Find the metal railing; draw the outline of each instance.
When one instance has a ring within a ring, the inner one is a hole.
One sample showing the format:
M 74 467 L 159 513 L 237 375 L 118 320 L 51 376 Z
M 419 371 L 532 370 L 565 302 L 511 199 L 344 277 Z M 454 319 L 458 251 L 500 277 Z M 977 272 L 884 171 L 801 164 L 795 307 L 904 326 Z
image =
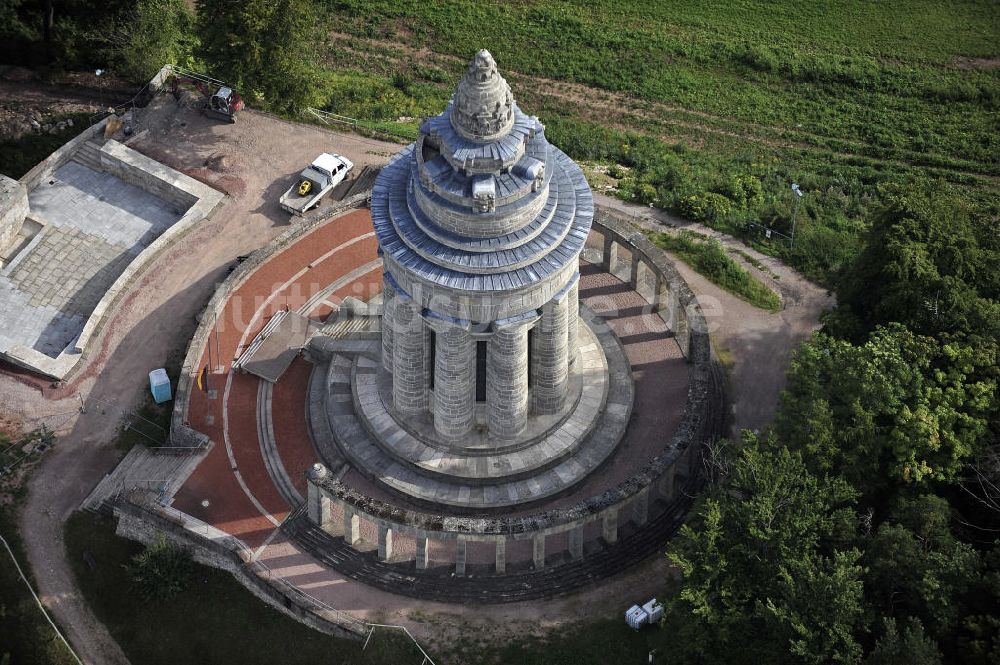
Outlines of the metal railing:
M 362 120 L 307 106 L 304 110 L 326 125 L 335 124 L 344 125 L 356 130 L 362 130 L 366 132 L 383 136 L 398 140 L 411 141 L 415 140 L 415 134 L 409 134 L 402 132 L 398 132 L 379 126 L 380 123 Z

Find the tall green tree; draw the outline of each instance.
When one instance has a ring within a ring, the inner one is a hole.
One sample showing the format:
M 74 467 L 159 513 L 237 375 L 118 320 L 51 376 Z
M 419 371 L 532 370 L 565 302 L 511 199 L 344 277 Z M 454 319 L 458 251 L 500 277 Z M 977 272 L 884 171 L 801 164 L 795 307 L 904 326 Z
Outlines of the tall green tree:
M 897 629 L 895 618 L 883 619 L 884 631 L 873 650 L 865 660 L 863 665 L 942 665 L 943 658 L 934 640 L 927 636 L 920 621 L 911 617 L 905 624 L 902 633 Z
M 917 617 L 938 636 L 951 636 L 957 628 L 960 619 L 962 595 L 977 582 L 981 565 L 979 555 L 971 546 L 956 539 L 950 530 L 951 512 L 948 502 L 943 498 L 929 493 L 899 499 L 886 520 L 878 527 L 865 548 L 866 584 L 869 598 L 877 612 L 883 616 L 900 618 Z
M 320 19 L 315 8 L 305 0 L 197 0 L 197 26 L 200 43 L 198 52 L 213 76 L 235 85 L 245 97 L 269 109 L 289 113 L 316 102 L 319 69 L 316 56 L 317 25 Z
M 109 49 L 113 57 L 117 73 L 137 83 L 146 83 L 165 63 L 189 65 L 195 44 L 194 29 L 194 15 L 183 0 L 138 0 L 108 32 Z
M 814 472 L 839 474 L 867 494 L 893 484 L 927 483 L 933 480 L 953 481 L 961 472 L 965 461 L 988 445 L 992 435 L 990 421 L 997 409 L 997 382 L 988 375 L 996 365 L 996 347 L 975 348 L 958 343 L 947 344 L 913 333 L 899 325 L 876 330 L 865 344 L 859 346 L 821 334 L 801 346 L 789 370 L 788 383 L 774 427 L 783 443 L 801 452 Z
M 665 622 L 676 636 L 676 652 L 670 656 L 681 663 L 856 663 L 862 654 L 855 636 L 862 618 L 862 588 L 859 552 L 846 545 L 855 529 L 851 506 L 854 494 L 844 481 L 818 478 L 809 473 L 798 453 L 753 442 L 733 461 L 730 482 L 713 492 L 698 511 L 698 529 L 686 525 L 670 547 L 669 558 L 682 571 L 681 589 L 667 605 Z
M 889 185 L 882 188 L 883 205 L 873 217 L 864 250 L 851 268 L 844 273 L 837 286 L 838 308 L 830 320 L 830 332 L 859 339 L 875 326 L 895 322 L 902 323 L 915 332 L 928 335 L 979 335 L 994 339 L 1000 336 L 1000 272 L 996 268 L 1000 260 L 1000 237 L 996 232 L 996 218 L 983 217 L 983 211 L 975 212 L 956 188 L 940 181 L 920 181 L 906 185 Z

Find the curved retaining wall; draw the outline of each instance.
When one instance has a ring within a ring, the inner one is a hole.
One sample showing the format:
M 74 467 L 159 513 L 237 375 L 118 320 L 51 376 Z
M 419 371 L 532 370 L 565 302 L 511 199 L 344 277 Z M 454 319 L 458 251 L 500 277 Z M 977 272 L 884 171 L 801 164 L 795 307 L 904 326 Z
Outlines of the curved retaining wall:
M 582 558 L 585 535 L 599 529 L 600 536 L 607 543 L 617 542 L 619 525 L 629 521 L 640 528 L 648 521 L 650 508 L 670 502 L 684 479 L 697 475 L 702 443 L 718 435 L 723 417 L 721 383 L 715 378 L 707 323 L 694 295 L 669 258 L 641 233 L 599 208 L 591 232 L 603 239 L 601 260 L 605 270 L 614 270 L 625 253 L 629 254 L 630 285 L 642 294 L 675 333 L 676 339 L 690 365 L 688 396 L 682 421 L 663 449 L 638 472 L 615 487 L 568 508 L 555 509 L 519 517 L 459 517 L 405 509 L 361 493 L 341 483 L 321 464 L 309 473 L 307 508 L 309 519 L 332 535 L 343 536 L 348 543 L 359 546 L 362 532 L 377 533 L 379 559 L 398 560 L 393 551 L 393 534 L 414 540 L 416 569 L 426 569 L 429 564 L 429 540 L 454 542 L 456 574 L 465 574 L 467 543 L 471 541 L 490 542 L 495 546 L 495 572 L 506 573 L 506 553 L 508 541 L 532 540 L 532 559 L 536 569 L 545 566 L 547 537 L 565 537 L 572 560 Z M 362 521 L 375 528 L 362 529 Z

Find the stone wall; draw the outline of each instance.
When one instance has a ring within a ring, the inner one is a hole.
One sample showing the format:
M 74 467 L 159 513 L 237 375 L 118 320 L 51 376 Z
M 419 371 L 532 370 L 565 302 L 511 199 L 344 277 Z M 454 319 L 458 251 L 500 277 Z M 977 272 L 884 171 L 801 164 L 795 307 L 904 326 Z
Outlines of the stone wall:
M 15 242 L 24 220 L 28 213 L 28 207 L 27 188 L 19 182 L 0 174 L 0 257 L 4 254 L 11 246 Z
M 149 545 L 162 538 L 189 552 L 194 560 L 202 564 L 229 572 L 244 586 L 260 599 L 277 610 L 320 631 L 337 637 L 359 639 L 367 633 L 367 625 L 344 612 L 324 606 L 295 587 L 272 575 L 268 569 L 252 561 L 251 553 L 242 542 L 202 522 L 173 509 L 140 499 L 134 503 L 127 500 L 118 500 L 113 507 L 113 513 L 117 521 L 116 535 Z

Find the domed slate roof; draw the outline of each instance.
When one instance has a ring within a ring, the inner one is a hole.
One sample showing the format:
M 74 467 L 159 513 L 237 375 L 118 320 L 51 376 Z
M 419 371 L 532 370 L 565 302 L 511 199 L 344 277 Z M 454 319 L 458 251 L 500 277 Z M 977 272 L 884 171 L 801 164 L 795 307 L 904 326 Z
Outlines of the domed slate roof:
M 463 296 L 524 290 L 551 279 L 573 274 L 591 226 L 594 212 L 592 195 L 580 168 L 566 155 L 546 141 L 543 125 L 534 117 L 521 112 L 488 50 L 475 55 L 445 112 L 422 122 L 419 139 L 396 155 L 381 172 L 372 191 L 372 219 L 387 271 L 395 285 L 405 291 L 408 284 L 421 283 Z

